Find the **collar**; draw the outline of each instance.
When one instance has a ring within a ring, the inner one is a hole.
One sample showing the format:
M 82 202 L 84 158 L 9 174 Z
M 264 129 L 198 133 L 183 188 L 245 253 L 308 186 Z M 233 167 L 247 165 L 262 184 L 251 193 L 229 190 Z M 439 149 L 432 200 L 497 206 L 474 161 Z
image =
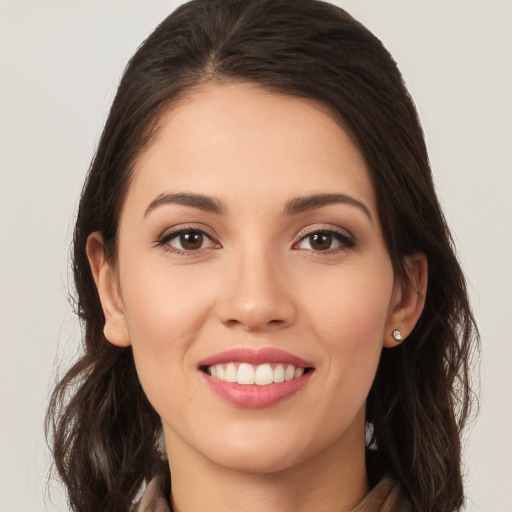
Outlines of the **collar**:
M 411 512 L 410 506 L 401 492 L 399 482 L 390 478 L 385 476 L 378 483 L 351 512 Z M 159 473 L 148 484 L 139 502 L 132 512 L 172 512 L 172 508 L 169 502 L 170 490 L 170 483 L 168 474 L 164 473 Z

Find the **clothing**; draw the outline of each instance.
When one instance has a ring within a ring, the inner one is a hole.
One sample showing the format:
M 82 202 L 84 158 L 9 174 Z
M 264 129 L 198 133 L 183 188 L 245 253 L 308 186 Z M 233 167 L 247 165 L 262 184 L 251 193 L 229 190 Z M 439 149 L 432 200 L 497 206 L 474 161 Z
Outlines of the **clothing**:
M 400 490 L 400 484 L 396 481 L 388 477 L 383 477 L 379 482 L 363 499 L 351 512 L 411 512 L 410 506 Z M 168 499 L 170 492 L 169 484 L 167 476 L 162 474 L 153 478 L 147 487 L 139 503 L 133 512 L 173 512 Z

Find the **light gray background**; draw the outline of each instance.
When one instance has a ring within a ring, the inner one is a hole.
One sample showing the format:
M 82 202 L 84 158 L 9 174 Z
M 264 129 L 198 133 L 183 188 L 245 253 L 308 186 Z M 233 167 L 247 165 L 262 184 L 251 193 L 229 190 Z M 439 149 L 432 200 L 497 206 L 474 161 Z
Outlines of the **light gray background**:
M 58 363 L 65 368 L 75 354 L 78 343 L 78 329 L 66 298 L 69 285 L 68 254 L 74 215 L 81 185 L 124 65 L 141 41 L 179 2 L 156 0 L 0 0 L 0 391 L 1 395 L 0 466 L 0 512 L 13 512 L 66 510 L 59 485 L 52 485 L 53 504 L 44 495 L 49 457 L 42 435 L 43 412 Z M 397 59 L 418 107 L 425 130 L 437 187 L 469 278 L 471 293 L 483 340 L 481 412 L 466 445 L 468 511 L 511 512 L 512 456 L 512 407 L 510 378 L 512 355 L 510 330 L 512 275 L 512 193 L 511 167 L 512 118 L 512 2 L 505 0 L 348 0 L 338 2 L 379 36 Z

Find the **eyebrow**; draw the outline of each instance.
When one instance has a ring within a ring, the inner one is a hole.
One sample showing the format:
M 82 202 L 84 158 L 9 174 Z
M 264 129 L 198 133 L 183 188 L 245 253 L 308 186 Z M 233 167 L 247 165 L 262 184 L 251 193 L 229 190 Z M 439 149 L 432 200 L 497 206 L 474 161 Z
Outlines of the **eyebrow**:
M 212 197 L 200 194 L 188 193 L 163 193 L 156 197 L 145 210 L 144 216 L 147 216 L 151 212 L 160 206 L 170 204 L 176 204 L 196 208 L 205 211 L 219 214 L 225 211 L 223 204 L 218 200 Z
M 343 194 L 318 194 L 314 195 L 294 198 L 288 202 L 284 210 L 284 215 L 292 215 L 301 213 L 328 205 L 333 204 L 346 204 L 357 208 L 363 212 L 373 224 L 373 219 L 369 209 L 364 203 L 350 196 Z
M 346 204 L 357 208 L 363 212 L 373 224 L 373 218 L 367 206 L 362 202 L 350 196 L 343 194 L 316 194 L 314 195 L 292 198 L 286 205 L 283 211 L 283 215 L 294 215 L 298 214 L 332 204 Z M 208 212 L 219 214 L 224 213 L 226 209 L 225 205 L 220 201 L 213 197 L 201 194 L 189 193 L 163 193 L 156 197 L 145 210 L 144 217 L 160 206 L 170 204 L 176 204 L 199 209 Z

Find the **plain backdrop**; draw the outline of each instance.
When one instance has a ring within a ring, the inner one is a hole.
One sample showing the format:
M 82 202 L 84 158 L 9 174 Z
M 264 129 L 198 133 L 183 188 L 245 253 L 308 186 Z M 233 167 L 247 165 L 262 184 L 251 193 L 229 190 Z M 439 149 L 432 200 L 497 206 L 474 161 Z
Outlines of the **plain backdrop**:
M 58 367 L 66 368 L 79 347 L 79 330 L 67 299 L 71 285 L 68 271 L 70 238 L 80 189 L 124 65 L 142 40 L 180 2 L 159 0 L 0 0 L 0 416 L 0 512 L 66 511 L 61 487 L 51 482 L 51 496 L 45 491 L 50 460 L 41 429 L 47 398 Z M 467 511 L 512 512 L 512 449 L 511 348 L 512 286 L 512 151 L 512 2 L 503 0 L 348 0 L 338 2 L 382 39 L 396 59 L 415 100 L 425 131 L 438 191 L 469 280 L 473 306 L 481 328 L 482 348 L 480 399 L 481 410 L 465 444 Z

